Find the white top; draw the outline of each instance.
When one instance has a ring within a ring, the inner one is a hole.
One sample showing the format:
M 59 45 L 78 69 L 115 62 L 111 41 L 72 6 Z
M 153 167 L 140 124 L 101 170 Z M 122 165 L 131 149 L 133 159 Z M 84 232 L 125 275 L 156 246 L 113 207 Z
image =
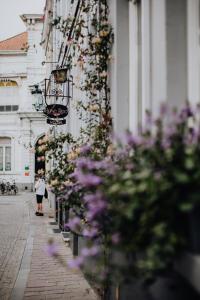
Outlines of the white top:
M 37 195 L 41 195 L 44 196 L 45 192 L 45 183 L 44 179 L 40 179 L 36 182 L 35 186 L 36 192 Z

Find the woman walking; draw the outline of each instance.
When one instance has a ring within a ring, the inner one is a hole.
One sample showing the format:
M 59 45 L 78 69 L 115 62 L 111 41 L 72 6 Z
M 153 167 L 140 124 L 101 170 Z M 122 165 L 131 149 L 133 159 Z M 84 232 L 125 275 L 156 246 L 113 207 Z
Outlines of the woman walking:
M 35 185 L 36 195 L 37 206 L 37 210 L 35 214 L 38 216 L 42 216 L 44 215 L 43 212 L 43 207 L 42 205 L 43 197 L 45 193 L 45 182 L 44 178 L 39 178 Z

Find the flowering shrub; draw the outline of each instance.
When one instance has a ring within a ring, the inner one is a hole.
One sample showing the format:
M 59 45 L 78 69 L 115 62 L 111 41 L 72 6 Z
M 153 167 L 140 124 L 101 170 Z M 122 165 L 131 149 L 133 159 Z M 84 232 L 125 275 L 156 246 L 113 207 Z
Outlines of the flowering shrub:
M 73 176 L 84 192 L 82 196 L 84 208 L 83 214 L 86 226 L 79 226 L 82 219 L 76 215 L 76 222 L 70 221 L 68 225 L 70 227 L 72 223 L 73 230 L 77 229 L 88 239 L 88 246 L 74 264 L 83 268 L 85 259 L 91 256 L 96 258 L 96 272 L 101 279 L 112 280 L 119 280 L 134 276 L 150 279 L 172 268 L 174 260 L 187 245 L 185 226 L 185 219 L 187 215 L 200 201 L 200 173 L 199 169 L 200 157 L 200 110 L 198 105 L 193 111 L 188 103 L 180 112 L 174 110 L 170 113 L 166 113 L 166 107 L 162 107 L 160 118 L 154 121 L 148 113 L 148 128 L 136 136 L 128 132 L 125 136 L 125 142 L 120 141 L 112 157 L 101 160 L 79 158 L 76 162 L 76 168 Z
M 72 163 L 70 163 L 68 159 L 67 150 L 75 144 L 75 140 L 73 139 L 71 134 L 65 134 L 61 133 L 60 135 L 55 138 L 51 136 L 45 136 L 38 141 L 38 147 L 35 149 L 38 154 L 38 161 L 45 161 L 50 162 L 53 158 L 54 162 L 54 166 L 47 172 L 47 178 L 50 186 L 53 192 L 57 193 L 69 183 L 65 182 L 66 174 L 73 172 L 74 167 Z

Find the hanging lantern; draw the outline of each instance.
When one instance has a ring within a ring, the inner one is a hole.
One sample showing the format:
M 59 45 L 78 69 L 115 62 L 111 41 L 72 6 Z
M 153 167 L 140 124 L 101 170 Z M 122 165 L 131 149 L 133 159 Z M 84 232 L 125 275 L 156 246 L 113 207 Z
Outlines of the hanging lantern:
M 42 91 L 39 87 L 39 85 L 35 85 L 30 88 L 32 88 L 31 93 L 33 96 L 34 94 L 35 102 L 33 105 L 36 111 L 43 111 L 44 109 L 44 101 L 42 93 Z
M 51 72 L 51 73 L 54 77 L 55 82 L 58 84 L 62 84 L 66 82 L 68 78 L 68 70 L 69 72 L 68 68 L 59 68 L 61 69 L 56 69 Z
M 70 76 L 66 78 L 64 83 L 58 83 L 55 78 L 53 71 L 49 79 L 45 79 L 45 87 L 44 91 L 45 101 L 45 108 L 43 112 L 48 118 L 49 119 L 63 119 L 68 115 L 68 111 L 69 101 L 72 99 L 73 95 L 73 78 L 74 77 Z M 59 70 L 54 70 L 57 71 Z

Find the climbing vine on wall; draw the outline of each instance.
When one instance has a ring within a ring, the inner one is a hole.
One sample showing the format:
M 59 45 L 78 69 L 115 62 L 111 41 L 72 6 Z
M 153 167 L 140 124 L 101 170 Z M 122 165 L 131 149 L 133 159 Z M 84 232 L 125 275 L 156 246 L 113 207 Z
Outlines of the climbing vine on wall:
M 64 20 L 59 17 L 52 21 L 55 26 L 62 31 L 64 39 L 69 50 L 66 57 L 65 62 L 67 66 L 76 70 L 79 75 L 75 79 L 76 88 L 80 89 L 84 95 L 81 100 L 77 102 L 77 111 L 82 121 L 83 125 L 80 131 L 80 135 L 83 143 L 90 141 L 97 147 L 101 149 L 104 154 L 109 144 L 109 137 L 112 126 L 110 99 L 109 76 L 109 65 L 112 60 L 111 50 L 114 38 L 112 26 L 109 22 L 109 10 L 107 0 L 89 0 L 87 1 L 81 1 L 79 16 L 75 21 L 74 17 L 70 15 Z M 72 8 L 76 1 L 71 1 Z

